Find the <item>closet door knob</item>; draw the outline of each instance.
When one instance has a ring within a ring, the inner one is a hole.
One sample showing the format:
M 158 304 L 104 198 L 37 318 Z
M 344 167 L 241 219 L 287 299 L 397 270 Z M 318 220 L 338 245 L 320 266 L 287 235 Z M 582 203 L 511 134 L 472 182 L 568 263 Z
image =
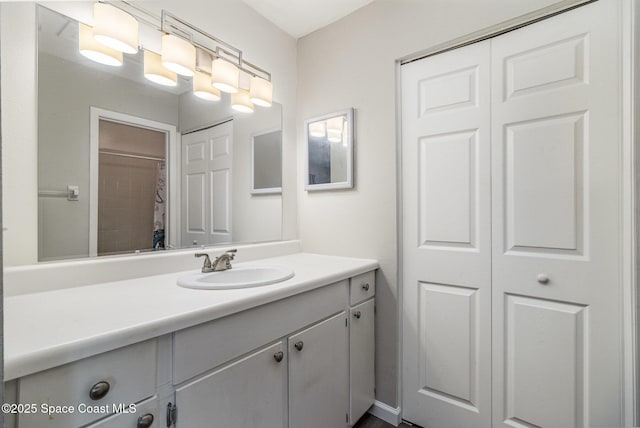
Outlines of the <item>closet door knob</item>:
M 300 351 L 302 350 L 304 345 L 303 341 L 299 341 L 295 343 L 294 346 L 296 349 L 296 350 Z
M 549 277 L 546 273 L 539 273 L 537 277 L 537 281 L 541 284 L 545 285 L 549 283 L 550 280 Z
M 274 356 L 275 361 L 279 363 L 283 360 L 283 357 L 284 355 L 282 351 L 279 351 L 275 353 Z
M 137 424 L 137 428 L 147 428 L 151 427 L 154 421 L 154 415 L 149 413 L 139 417 Z
M 105 381 L 101 381 L 92 386 L 89 392 L 89 397 L 93 400 L 99 400 L 105 397 L 108 393 L 110 389 L 110 384 Z
M 370 287 L 369 283 L 366 283 L 362 285 L 362 289 L 365 291 L 368 291 Z
M 361 317 L 361 311 L 355 311 L 354 314 L 353 314 L 356 319 L 360 319 Z

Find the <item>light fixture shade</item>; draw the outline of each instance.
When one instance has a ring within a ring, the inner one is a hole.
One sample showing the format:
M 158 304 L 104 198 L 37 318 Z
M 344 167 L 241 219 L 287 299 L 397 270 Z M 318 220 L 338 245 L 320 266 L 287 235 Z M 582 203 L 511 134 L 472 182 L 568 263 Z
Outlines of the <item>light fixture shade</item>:
M 342 131 L 340 131 L 333 129 L 327 129 L 327 134 L 328 134 L 327 138 L 329 142 L 336 143 L 341 142 L 342 140 Z
M 177 74 L 169 70 L 162 65 L 160 55 L 152 51 L 144 50 L 144 77 L 153 82 L 165 86 L 177 86 Z
M 194 95 L 198 96 L 198 97 L 208 101 L 219 101 L 221 98 L 220 90 L 212 86 L 211 81 L 211 76 L 208 74 L 200 71 L 196 71 L 194 76 L 193 83 L 193 87 Z
M 239 88 L 238 92 L 231 95 L 231 105 L 234 110 L 244 113 L 251 113 L 254 111 L 254 107 L 250 99 L 248 90 L 240 89 Z
M 250 92 L 250 98 L 253 103 L 260 106 L 266 107 L 270 107 L 272 104 L 272 83 L 265 79 L 255 76 L 251 79 Z
M 239 70 L 237 66 L 223 59 L 217 58 L 212 63 L 212 85 L 224 92 L 234 94 L 238 92 L 239 78 Z M 249 95 L 247 91 L 247 99 L 249 102 Z
M 99 42 L 118 51 L 130 54 L 135 54 L 138 50 L 138 22 L 134 17 L 112 5 L 104 3 L 95 3 L 93 9 L 94 24 L 93 34 L 95 39 Z
M 333 130 L 335 135 L 336 133 L 342 134 L 343 130 L 345 116 L 338 116 L 331 118 L 327 119 L 327 128 L 329 135 Z
M 309 124 L 309 135 L 312 137 L 321 138 L 325 138 L 326 136 L 326 122 L 324 121 L 320 121 L 316 122 L 313 122 Z
M 162 64 L 170 70 L 178 74 L 189 77 L 194 77 L 196 60 L 196 48 L 188 41 L 171 34 L 165 34 L 162 38 Z
M 79 50 L 82 55 L 96 62 L 111 66 L 121 66 L 123 63 L 123 53 L 114 49 L 108 47 L 96 41 L 93 36 L 93 29 L 91 27 L 79 22 Z

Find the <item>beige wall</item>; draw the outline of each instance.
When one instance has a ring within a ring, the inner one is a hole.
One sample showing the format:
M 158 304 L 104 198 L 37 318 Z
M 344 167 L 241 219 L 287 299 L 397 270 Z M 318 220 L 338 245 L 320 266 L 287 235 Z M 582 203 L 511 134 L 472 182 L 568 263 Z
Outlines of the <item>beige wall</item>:
M 376 360 L 377 399 L 396 408 L 398 404 L 398 309 L 396 209 L 396 69 L 395 60 L 461 36 L 555 3 L 556 0 L 379 0 L 343 19 L 298 41 L 298 90 L 297 115 L 299 151 L 298 168 L 302 172 L 303 120 L 353 106 L 356 110 L 355 190 L 320 192 L 303 192 L 299 177 L 299 229 L 304 251 L 379 259 L 381 266 L 377 279 Z

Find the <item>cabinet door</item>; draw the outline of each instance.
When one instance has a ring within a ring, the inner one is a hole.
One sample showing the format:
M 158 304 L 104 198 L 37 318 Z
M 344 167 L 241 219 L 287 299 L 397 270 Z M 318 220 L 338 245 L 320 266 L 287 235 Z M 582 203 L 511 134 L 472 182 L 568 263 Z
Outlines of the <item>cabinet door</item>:
M 289 338 L 289 407 L 290 428 L 335 428 L 347 426 L 348 398 L 348 359 L 347 352 L 348 340 L 346 324 L 346 313 L 342 313 L 313 326 Z
M 350 323 L 351 321 L 350 337 L 350 424 L 355 424 L 375 401 L 375 373 L 374 360 L 375 350 L 374 327 L 374 316 L 375 300 L 370 300 L 351 309 Z
M 177 389 L 176 394 L 176 402 L 178 411 L 176 428 L 246 428 L 285 427 L 285 398 L 286 356 L 283 349 L 282 341 L 255 352 Z

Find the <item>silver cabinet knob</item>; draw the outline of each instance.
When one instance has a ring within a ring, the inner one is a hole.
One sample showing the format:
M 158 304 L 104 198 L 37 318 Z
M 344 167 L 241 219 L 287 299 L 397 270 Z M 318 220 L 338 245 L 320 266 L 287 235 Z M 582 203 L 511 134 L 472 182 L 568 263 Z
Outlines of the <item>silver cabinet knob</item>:
M 106 396 L 110 389 L 110 384 L 105 381 L 100 381 L 92 386 L 89 392 L 90 399 L 95 400 L 100 400 Z
M 302 350 L 304 345 L 303 341 L 299 341 L 295 343 L 294 346 L 296 349 L 296 350 L 300 351 Z
M 361 311 L 355 311 L 353 315 L 356 319 L 360 319 L 362 314 L 361 315 Z
M 541 273 L 537 275 L 537 281 L 541 284 L 545 285 L 549 283 L 550 280 L 549 277 L 546 273 Z
M 369 283 L 366 283 L 362 285 L 362 289 L 365 291 L 368 291 L 370 287 Z
M 137 427 L 138 428 L 147 428 L 151 427 L 154 421 L 154 417 L 153 414 L 148 413 L 138 418 Z
M 284 355 L 282 351 L 279 351 L 275 353 L 274 356 L 275 361 L 279 363 L 283 360 Z

